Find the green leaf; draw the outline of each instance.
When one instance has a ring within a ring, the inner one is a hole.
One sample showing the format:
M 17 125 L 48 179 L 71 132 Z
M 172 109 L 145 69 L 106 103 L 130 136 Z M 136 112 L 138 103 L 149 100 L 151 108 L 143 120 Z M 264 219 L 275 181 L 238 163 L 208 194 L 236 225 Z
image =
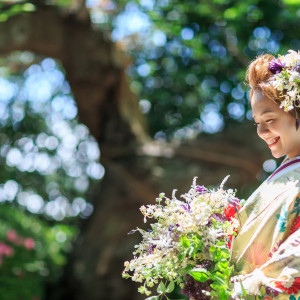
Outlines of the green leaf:
M 174 290 L 175 286 L 174 281 L 171 281 L 167 287 L 166 292 L 166 293 L 170 293 Z
M 126 278 L 125 279 L 132 277 L 130 275 L 126 273 L 122 273 L 122 278 Z
M 187 267 L 186 266 L 184 270 L 188 273 L 188 271 L 192 270 L 193 268 L 193 266 L 189 265 Z
M 160 199 L 164 198 L 165 194 L 166 193 L 160 193 L 159 196 Z
M 195 268 L 193 269 L 189 271 L 188 270 L 188 274 L 192 276 L 195 280 L 202 282 L 204 282 L 208 279 L 210 272 L 209 273 L 206 269 L 202 268 Z
M 293 5 L 298 6 L 299 6 L 300 2 L 299 4 L 299 0 L 283 0 L 282 2 L 287 5 L 295 6 Z
M 200 282 L 204 282 L 208 280 L 208 276 L 204 273 L 194 272 L 189 272 L 190 275 L 196 280 Z
M 220 285 L 227 285 L 225 281 L 224 282 L 224 278 L 221 273 L 217 272 L 214 274 L 212 274 L 211 278 L 217 283 Z
M 226 9 L 224 13 L 225 20 L 226 19 L 236 19 L 239 15 L 238 9 L 234 7 L 229 7 L 231 8 Z
M 224 262 L 220 262 L 219 265 L 221 271 L 222 269 L 222 271 L 228 268 L 228 262 L 226 261 Z
M 181 252 L 182 253 L 179 253 L 177 257 L 178 257 L 179 262 L 182 261 L 183 257 L 184 259 L 185 254 Z
M 165 284 L 161 281 L 157 289 L 157 292 L 161 294 L 166 293 L 166 288 Z
M 58 6 L 64 6 L 65 7 L 70 6 L 71 2 L 70 0 L 57 0 L 55 1 Z
M 181 238 L 181 242 L 183 246 L 183 247 L 188 248 L 190 245 L 190 241 L 187 237 L 183 236 Z
M 214 252 L 216 249 L 217 248 L 213 245 L 214 246 L 211 246 L 209 250 L 210 252 Z
M 244 288 L 242 283 L 240 282 L 243 294 L 243 296 L 245 296 L 246 298 L 247 294 L 245 288 Z
M 217 223 L 215 219 L 213 218 L 211 218 L 212 223 L 214 227 L 218 224 Z
M 193 256 L 194 250 L 195 252 L 195 247 L 192 246 L 189 250 L 188 253 L 190 256 Z
M 190 271 L 200 272 L 204 273 L 208 273 L 210 272 L 206 269 L 201 267 L 196 267 L 198 268 L 194 268 Z

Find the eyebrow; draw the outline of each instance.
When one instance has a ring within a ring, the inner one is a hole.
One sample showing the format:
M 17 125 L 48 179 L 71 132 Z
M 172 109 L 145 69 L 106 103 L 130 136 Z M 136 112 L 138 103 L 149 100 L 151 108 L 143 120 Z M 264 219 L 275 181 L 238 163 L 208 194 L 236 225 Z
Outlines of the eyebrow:
M 261 113 L 260 116 L 264 115 L 265 114 L 275 112 L 271 109 L 267 109 Z M 256 118 L 254 117 L 256 116 L 252 115 L 253 118 Z

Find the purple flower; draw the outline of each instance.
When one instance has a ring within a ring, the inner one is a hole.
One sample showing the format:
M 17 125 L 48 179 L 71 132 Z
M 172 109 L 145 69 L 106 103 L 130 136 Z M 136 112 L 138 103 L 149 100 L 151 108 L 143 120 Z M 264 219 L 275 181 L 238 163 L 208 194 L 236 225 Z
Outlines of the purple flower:
M 188 207 L 187 207 L 183 204 L 180 205 L 186 210 L 184 211 L 190 212 L 190 208 L 191 209 L 189 204 L 188 202 Z
M 240 199 L 239 199 L 235 197 L 236 198 L 228 199 L 228 203 L 229 202 L 235 207 L 237 207 L 239 205 Z
M 279 295 L 278 291 L 275 290 L 267 286 L 265 289 L 266 290 L 266 294 L 268 295 L 272 294 L 275 298 L 276 297 Z
M 208 192 L 208 190 L 205 186 L 201 186 L 197 185 L 196 188 L 196 190 L 200 193 L 204 193 Z
M 208 223 L 208 225 L 211 225 L 212 223 L 211 219 L 213 218 L 214 220 L 218 222 L 225 223 L 226 220 L 227 222 L 227 220 L 226 216 L 219 213 L 213 213 L 210 217 Z
M 281 72 L 284 67 L 285 67 L 285 64 L 281 62 L 279 58 L 277 59 L 274 58 L 269 64 L 269 70 L 274 74 L 282 73 Z
M 151 254 L 153 253 L 155 248 L 156 248 L 156 245 L 150 244 L 148 249 L 148 253 Z

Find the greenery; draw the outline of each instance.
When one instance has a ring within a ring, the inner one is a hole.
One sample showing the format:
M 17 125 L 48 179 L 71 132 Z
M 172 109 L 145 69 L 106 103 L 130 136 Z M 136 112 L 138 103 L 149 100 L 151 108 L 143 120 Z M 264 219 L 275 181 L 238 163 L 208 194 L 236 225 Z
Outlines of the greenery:
M 0 207 L 0 216 L 1 220 L 0 229 L 0 287 L 1 299 L 6 300 L 15 300 L 22 299 L 26 300 L 37 299 L 41 299 L 45 297 L 45 292 L 46 282 L 56 282 L 62 275 L 62 271 L 61 267 L 66 264 L 66 255 L 72 248 L 72 241 L 76 236 L 78 230 L 74 227 L 68 226 L 61 224 L 57 224 L 51 227 L 46 222 L 26 213 L 19 209 L 10 205 L 2 204 Z
M 153 7 L 146 6 L 142 0 L 139 8 L 151 19 L 151 26 L 143 37 L 130 48 L 130 52 L 134 58 L 134 64 L 129 71 L 133 81 L 130 86 L 141 96 L 141 105 L 145 106 L 145 100 L 149 102 L 146 106 L 146 113 L 153 136 L 159 132 L 158 137 L 183 139 L 187 138 L 187 133 L 193 131 L 195 136 L 202 131 L 209 133 L 215 133 L 230 127 L 251 117 L 247 93 L 247 86 L 243 84 L 245 76 L 245 68 L 250 60 L 254 59 L 257 54 L 268 52 L 285 54 L 288 49 L 299 50 L 300 42 L 297 38 L 297 21 L 300 10 L 300 1 L 275 1 L 271 0 L 263 1 L 252 0 L 240 1 L 224 0 L 206 1 L 178 1 L 174 0 L 166 1 L 159 0 L 153 2 Z M 127 10 L 131 11 L 128 3 Z

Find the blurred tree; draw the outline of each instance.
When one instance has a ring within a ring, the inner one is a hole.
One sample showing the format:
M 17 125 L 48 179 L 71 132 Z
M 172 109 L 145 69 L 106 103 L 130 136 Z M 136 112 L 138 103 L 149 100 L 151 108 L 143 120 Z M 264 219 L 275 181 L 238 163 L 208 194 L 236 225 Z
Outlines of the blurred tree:
M 266 174 L 260 170 L 261 163 L 270 156 L 262 153 L 262 143 L 256 142 L 254 129 L 245 121 L 251 118 L 244 81 L 245 67 L 260 52 L 285 52 L 290 48 L 298 50 L 300 43 L 297 37 L 297 27 L 300 5 L 297 1 L 252 0 L 238 1 L 228 0 L 200 1 L 142 0 L 138 2 L 104 0 L 100 1 L 37 0 L 33 1 L 1 1 L 0 6 L 0 54 L 7 55 L 15 51 L 29 51 L 36 54 L 56 59 L 61 65 L 77 105 L 79 120 L 87 126 L 101 148 L 101 161 L 105 168 L 105 175 L 100 188 L 95 188 L 88 199 L 94 206 L 94 212 L 84 223 L 67 268 L 61 287 L 49 290 L 48 297 L 55 299 L 139 299 L 134 284 L 121 280 L 122 261 L 128 259 L 135 241 L 127 238 L 125 234 L 142 221 L 142 217 L 136 217 L 140 204 L 153 202 L 159 191 L 169 192 L 172 186 L 183 190 L 196 174 L 202 184 L 217 184 L 228 173 L 232 174 L 229 184 L 237 187 L 254 181 L 257 175 L 262 179 Z M 11 123 L 12 132 L 2 135 L 2 139 L 19 134 L 24 138 L 46 130 L 42 123 L 37 127 L 31 125 L 38 123 L 34 113 L 25 117 L 28 131 Z M 12 165 L 7 167 L 3 182 L 11 177 L 16 167 Z M 68 185 L 60 188 L 69 191 L 65 198 L 74 197 Z M 120 48 L 127 50 L 132 58 L 131 62 Z M 59 182 L 68 178 L 64 175 L 55 179 Z M 15 60 L 9 63 L 10 70 L 16 65 Z M 16 136 L 16 149 L 22 146 Z M 53 94 L 47 101 L 55 103 Z M 12 96 L 11 106 L 17 100 Z M 35 187 L 34 180 L 28 186 Z M 48 198 L 47 192 L 41 196 Z M 2 156 L 7 160 L 6 152 Z

